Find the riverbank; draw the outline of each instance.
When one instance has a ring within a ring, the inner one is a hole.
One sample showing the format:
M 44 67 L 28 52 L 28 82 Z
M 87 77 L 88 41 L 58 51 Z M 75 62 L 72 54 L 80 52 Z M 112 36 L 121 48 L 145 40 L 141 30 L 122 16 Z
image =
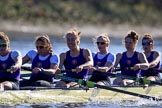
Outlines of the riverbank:
M 89 35 L 90 37 L 95 36 L 101 33 L 108 33 L 110 37 L 114 37 L 116 38 L 125 36 L 126 33 L 130 30 L 134 30 L 138 32 L 140 34 L 138 35 L 143 35 L 145 33 L 149 33 L 153 35 L 155 37 L 162 37 L 162 26 L 157 26 L 153 27 L 147 26 L 137 26 L 125 24 L 115 25 L 110 24 L 100 25 L 90 25 L 86 24 L 88 25 L 74 26 L 76 27 L 83 33 L 81 34 L 88 37 Z M 1 29 L 1 31 L 10 32 L 10 33 L 12 32 L 29 33 L 35 34 L 46 33 L 53 36 L 62 36 L 74 25 L 68 24 L 61 25 L 52 23 L 46 24 L 37 24 L 35 25 L 27 23 L 23 23 L 6 21 L 1 21 L 0 31 Z

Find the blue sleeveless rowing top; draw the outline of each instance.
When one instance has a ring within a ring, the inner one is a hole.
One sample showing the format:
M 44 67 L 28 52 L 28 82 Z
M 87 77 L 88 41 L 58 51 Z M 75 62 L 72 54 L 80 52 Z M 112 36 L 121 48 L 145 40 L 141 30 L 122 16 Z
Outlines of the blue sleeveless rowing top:
M 33 60 L 32 65 L 32 69 L 34 69 L 36 67 L 47 69 L 49 69 L 51 64 L 50 61 L 51 55 L 45 60 L 40 60 L 39 58 L 39 54 L 37 54 L 35 58 Z M 32 73 L 31 76 L 31 78 L 30 78 L 32 81 L 43 80 L 51 82 L 55 81 L 54 80 L 54 78 L 52 76 L 46 75 L 42 73 L 36 73 L 38 74 Z
M 110 71 L 111 73 L 111 69 L 107 72 L 101 72 L 95 71 L 92 73 L 92 77 L 94 77 L 100 80 L 108 80 L 109 79 L 108 74 Z M 105 65 L 107 61 L 107 57 L 108 57 L 110 53 L 109 53 L 102 59 L 98 59 L 97 55 L 98 57 L 98 54 L 95 54 L 94 59 L 93 57 L 94 62 L 94 66 L 98 66 L 101 67 L 105 66 Z
M 80 49 L 80 53 L 79 56 L 75 57 L 71 57 L 70 55 L 70 51 L 67 51 L 66 54 L 66 58 L 64 62 L 65 71 L 66 70 L 68 70 L 66 73 L 67 76 L 77 78 L 81 78 L 82 79 L 87 78 L 88 70 L 86 69 L 84 69 L 80 72 L 78 73 L 69 71 L 72 69 L 74 69 L 78 66 L 82 64 L 86 63 L 86 60 L 83 55 L 83 50 L 85 49 Z
M 159 76 L 159 73 L 158 72 L 154 72 L 153 69 L 159 69 L 160 67 L 160 61 L 155 67 L 147 70 L 142 70 L 141 72 L 141 76 L 147 76 L 145 77 L 152 76 Z M 149 63 L 153 61 L 153 56 L 154 52 L 153 50 L 148 58 L 147 56 L 147 59 Z
M 137 75 L 139 71 L 140 70 L 135 71 L 131 69 L 132 66 L 133 68 L 135 64 L 140 63 L 140 61 L 138 59 L 138 53 L 140 53 L 135 51 L 133 56 L 131 57 L 127 57 L 126 53 L 125 51 L 122 55 L 122 57 L 119 63 L 120 63 L 120 66 L 122 70 L 121 69 L 121 74 L 131 76 L 137 77 Z
M 19 81 L 20 77 L 20 69 L 16 70 L 18 71 L 12 73 L 8 72 L 3 71 L 5 72 L 0 72 L 0 79 L 6 80 L 5 79 L 9 81 Z M 15 63 L 11 56 L 11 52 L 12 53 L 11 51 L 7 60 L 3 61 L 0 60 L 0 70 L 4 70 L 12 68 L 10 67 L 13 66 Z

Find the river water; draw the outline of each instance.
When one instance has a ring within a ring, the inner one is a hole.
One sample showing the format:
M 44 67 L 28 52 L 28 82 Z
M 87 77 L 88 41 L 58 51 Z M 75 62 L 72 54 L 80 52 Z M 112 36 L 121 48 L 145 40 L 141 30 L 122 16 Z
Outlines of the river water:
M 18 108 L 75 108 L 73 107 L 82 108 L 92 108 L 90 107 L 97 108 L 104 108 L 108 107 L 113 108 L 120 108 L 139 107 L 146 108 L 150 107 L 153 108 L 157 108 L 161 106 L 162 104 L 162 103 L 153 102 L 146 100 L 140 99 L 135 102 L 133 101 L 125 102 L 121 101 L 117 102 L 101 102 L 103 103 L 99 102 L 77 103 L 60 103 L 54 104 L 56 103 L 44 104 L 38 104 L 40 105 L 34 104 L 29 104 L 11 105 L 0 105 L 0 107 L 7 108 L 7 107 Z M 8 33 L 11 43 L 11 49 L 13 50 L 17 50 L 21 51 L 23 57 L 29 50 L 34 49 L 35 49 L 34 43 L 34 39 L 37 34 L 26 33 L 22 33 L 8 32 L 7 35 Z M 50 36 L 51 41 L 53 46 L 54 53 L 58 54 L 59 55 L 60 53 L 68 50 L 65 40 L 64 41 L 63 36 Z M 115 54 L 119 53 L 117 52 L 121 52 L 125 51 L 124 45 L 122 45 L 122 38 L 114 38 L 112 37 L 110 38 L 111 42 L 109 49 L 109 51 Z M 81 41 L 80 47 L 84 48 L 88 48 L 92 51 L 96 52 L 97 50 L 96 44 L 92 41 L 92 37 L 86 37 L 82 36 Z M 162 39 L 160 38 L 156 38 L 155 41 L 155 45 L 154 49 L 159 51 L 162 52 L 162 47 L 161 49 L 162 43 L 161 44 Z M 137 51 L 142 51 L 141 40 L 140 40 L 138 45 L 137 47 Z

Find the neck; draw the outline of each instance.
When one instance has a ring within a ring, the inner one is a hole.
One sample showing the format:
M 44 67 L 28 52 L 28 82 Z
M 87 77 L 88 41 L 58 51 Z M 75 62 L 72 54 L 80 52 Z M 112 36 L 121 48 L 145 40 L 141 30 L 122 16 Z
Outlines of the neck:
M 133 55 L 135 51 L 131 50 L 133 51 L 127 51 L 126 53 L 128 57 L 134 56 Z
M 1 56 L 5 56 L 11 52 L 9 50 L 1 53 L 0 54 Z
M 75 48 L 77 49 L 70 50 L 70 55 L 73 56 L 77 56 L 79 54 L 80 50 L 80 48 Z
M 108 52 L 106 49 L 105 51 L 101 51 L 98 53 L 103 54 L 107 54 Z
M 144 52 L 144 53 L 146 57 L 150 56 L 151 52 L 151 51 L 147 52 Z

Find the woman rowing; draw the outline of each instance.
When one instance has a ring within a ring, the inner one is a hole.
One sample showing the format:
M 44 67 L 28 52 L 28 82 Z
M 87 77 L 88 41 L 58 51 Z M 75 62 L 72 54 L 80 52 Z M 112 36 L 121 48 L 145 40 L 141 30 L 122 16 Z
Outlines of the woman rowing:
M 110 44 L 110 40 L 107 34 L 105 33 L 106 34 L 101 34 L 97 37 L 97 41 L 96 43 L 99 51 L 96 53 L 95 54 L 93 53 L 94 66 L 90 68 L 89 72 L 93 72 L 91 77 L 90 80 L 91 81 L 95 82 L 100 85 L 110 85 L 110 79 L 108 73 L 111 72 L 112 68 L 113 67 L 115 62 L 115 58 L 114 54 L 110 53 L 108 50 Z
M 134 31 L 129 31 L 125 38 L 124 39 L 124 40 L 126 51 L 122 53 L 118 53 L 116 56 L 115 68 L 120 64 L 121 71 L 121 75 L 125 75 L 134 77 L 138 77 L 139 73 L 140 75 L 140 70 L 147 70 L 149 66 L 148 63 L 148 62 L 144 54 L 139 52 L 135 51 L 136 46 L 138 42 L 139 37 L 137 33 Z M 123 78 L 116 78 L 113 83 L 115 85 L 128 85 L 134 83 L 134 81 L 132 80 L 127 79 Z
M 58 67 L 58 57 L 57 55 L 53 53 L 52 46 L 49 38 L 48 35 L 39 35 L 41 36 L 37 36 L 35 42 L 35 46 L 37 50 L 30 50 L 23 58 L 23 64 L 28 63 L 30 61 L 32 61 L 32 67 L 31 65 L 32 71 L 32 72 L 29 80 L 25 80 L 21 82 L 21 86 L 45 86 L 49 87 L 54 85 L 52 84 L 54 80 L 53 75 L 55 74 Z
M 145 77 L 150 80 L 153 81 L 161 81 L 160 75 L 159 72 L 155 71 L 158 70 L 160 68 L 160 64 L 161 54 L 159 51 L 153 51 L 154 43 L 154 41 L 151 35 L 149 34 L 145 34 L 142 39 L 142 44 L 144 52 L 144 53 L 149 63 L 149 69 L 147 70 L 142 70 L 141 72 L 141 76 Z
M 1 32 L 0 33 L 0 90 L 18 90 L 19 88 L 20 71 L 20 66 L 21 68 L 22 62 L 21 53 L 18 51 L 11 51 L 10 48 L 10 41 L 8 37 L 5 33 Z
M 81 48 L 79 47 L 80 43 L 80 38 L 81 32 L 80 32 L 75 28 L 73 28 L 73 29 L 67 32 L 65 36 L 65 37 L 67 44 L 67 45 L 69 49 L 67 52 L 64 52 L 60 54 L 60 61 L 59 68 L 61 69 L 65 68 L 66 72 L 66 76 L 80 79 L 86 79 L 88 74 L 88 68 L 93 65 L 93 61 L 91 53 L 88 49 Z M 63 81 L 63 80 L 59 82 L 55 85 L 58 87 L 59 86 L 71 87 L 70 86 L 76 85 L 76 83 L 72 82 Z M 76 72 L 72 72 L 72 69 L 76 69 Z

